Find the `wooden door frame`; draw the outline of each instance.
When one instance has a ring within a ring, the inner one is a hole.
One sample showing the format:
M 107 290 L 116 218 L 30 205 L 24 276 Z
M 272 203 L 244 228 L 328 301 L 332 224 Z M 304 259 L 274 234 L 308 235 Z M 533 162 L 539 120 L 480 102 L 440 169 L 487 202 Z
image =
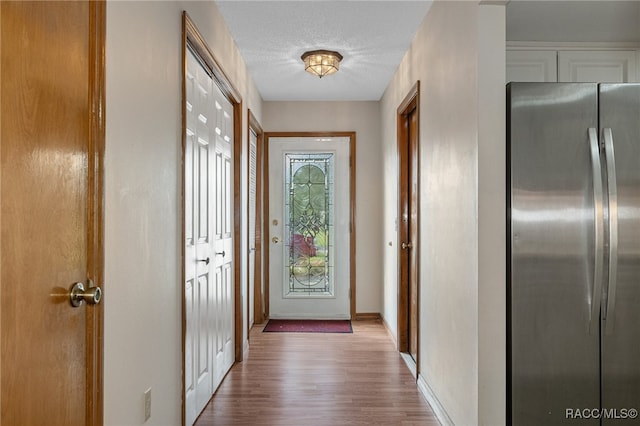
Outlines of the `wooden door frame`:
M 90 109 L 89 126 L 88 187 L 89 191 L 87 221 L 90 232 L 88 236 L 88 246 L 90 250 L 87 257 L 87 269 L 89 276 L 93 276 L 94 282 L 105 291 L 104 270 L 104 174 L 106 90 L 105 61 L 106 29 L 106 0 L 89 1 L 89 26 L 90 30 L 89 51 L 89 105 Z M 87 353 L 92 355 L 87 358 L 87 418 L 88 424 L 102 426 L 104 418 L 103 380 L 104 368 L 104 302 L 87 311 Z
M 255 133 L 257 137 L 256 146 L 256 189 L 255 208 L 256 212 L 255 221 L 255 239 L 252 244 L 249 238 L 249 232 L 247 232 L 247 277 L 249 277 L 249 263 L 248 259 L 252 245 L 255 249 L 254 254 L 254 322 L 259 324 L 263 322 L 265 318 L 263 311 L 262 296 L 262 197 L 262 179 L 264 132 L 260 124 L 249 108 L 248 113 L 247 140 L 248 153 L 250 150 L 250 144 L 251 132 Z M 247 167 L 247 178 L 248 186 L 250 183 L 250 167 Z M 247 336 L 249 336 L 251 327 L 248 319 L 247 324 Z M 247 296 L 247 312 L 249 312 L 249 297 Z M 250 188 L 248 188 L 247 199 L 248 205 Z M 247 278 L 247 294 L 249 290 L 249 281 Z
M 408 117 L 410 112 L 414 110 L 417 117 L 417 138 L 419 142 L 420 122 L 420 81 L 417 81 L 401 103 L 397 110 L 397 145 L 399 188 L 398 211 L 398 305 L 397 313 L 398 317 L 397 343 L 399 352 L 409 352 L 409 286 L 402 283 L 409 283 L 409 271 L 407 267 L 408 263 L 409 251 L 401 249 L 401 241 L 410 241 L 409 228 L 410 218 L 409 205 L 410 189 L 407 184 L 409 167 L 411 156 L 416 156 L 416 161 L 419 165 L 419 143 L 414 148 L 408 143 L 409 131 Z M 415 272 L 418 283 L 418 318 L 419 316 L 419 262 L 417 262 Z M 419 246 L 418 241 L 413 242 L 416 257 L 419 259 Z M 419 213 L 415 225 L 419 230 Z M 405 214 L 409 217 L 405 223 L 402 219 Z M 419 321 L 417 327 L 419 347 Z M 419 180 L 417 193 L 419 199 Z M 416 359 L 416 369 L 419 363 Z
M 349 147 L 350 189 L 350 270 L 350 287 L 349 291 L 350 301 L 350 317 L 353 321 L 356 317 L 356 273 L 355 264 L 356 242 L 356 221 L 355 211 L 356 189 L 356 131 L 351 132 L 264 132 L 263 165 L 263 213 L 263 247 L 268 248 L 270 239 L 269 230 L 269 169 L 269 144 L 270 138 L 281 137 L 314 137 L 318 138 L 337 137 L 346 137 L 350 138 Z M 264 277 L 264 292 L 262 296 L 264 301 L 264 311 L 265 319 L 269 319 L 269 291 L 270 287 L 269 280 L 269 250 L 265 249 L 263 253 Z
M 242 139 L 242 99 L 210 49 L 206 41 L 187 12 L 183 10 L 182 41 L 182 134 L 181 138 L 182 148 L 182 186 L 181 193 L 182 242 L 185 240 L 184 230 L 185 224 L 185 195 L 184 191 L 186 132 L 186 101 L 187 49 L 190 48 L 207 68 L 216 84 L 233 107 L 233 133 L 234 137 L 233 146 L 233 210 L 234 224 L 233 237 L 234 307 L 234 350 L 236 363 L 243 360 L 243 321 L 241 277 L 241 244 L 242 204 L 241 177 Z M 181 285 L 182 303 L 182 423 L 185 421 L 185 406 L 184 391 L 185 375 L 186 314 L 185 291 L 184 285 L 185 277 L 184 263 L 185 257 L 185 249 L 182 243 L 181 267 L 182 273 Z

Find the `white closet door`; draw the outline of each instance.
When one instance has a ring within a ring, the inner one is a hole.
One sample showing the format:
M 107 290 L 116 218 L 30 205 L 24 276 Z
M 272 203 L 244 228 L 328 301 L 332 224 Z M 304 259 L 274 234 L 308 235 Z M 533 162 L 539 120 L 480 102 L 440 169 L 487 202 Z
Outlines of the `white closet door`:
M 232 107 L 214 82 L 211 76 L 192 53 L 187 52 L 185 174 L 184 178 L 185 292 L 186 329 L 185 338 L 185 398 L 186 424 L 191 425 L 208 402 L 233 362 L 234 356 L 233 334 L 234 303 L 232 267 L 233 225 L 231 214 L 233 187 L 231 164 L 232 150 L 233 120 Z
M 560 82 L 591 82 L 614 83 L 624 83 L 637 81 L 637 52 L 631 51 L 558 51 L 558 74 Z
M 215 391 L 234 362 L 234 330 L 233 251 L 233 160 L 233 106 L 214 83 L 215 91 L 215 100 L 214 105 L 216 110 L 215 135 L 215 172 L 212 184 L 215 204 L 214 213 L 213 254 L 212 262 L 214 270 L 215 281 L 213 297 L 213 313 L 211 325 L 213 333 L 214 351 L 214 367 L 213 390 Z
M 249 183 L 248 212 L 248 237 L 249 245 L 248 268 L 248 308 L 249 328 L 255 323 L 254 301 L 255 281 L 255 262 L 256 220 L 256 212 L 257 178 L 256 174 L 257 168 L 257 136 L 251 129 L 249 144 Z
M 557 53 L 555 50 L 551 51 L 525 50 L 506 50 L 506 82 L 557 82 Z

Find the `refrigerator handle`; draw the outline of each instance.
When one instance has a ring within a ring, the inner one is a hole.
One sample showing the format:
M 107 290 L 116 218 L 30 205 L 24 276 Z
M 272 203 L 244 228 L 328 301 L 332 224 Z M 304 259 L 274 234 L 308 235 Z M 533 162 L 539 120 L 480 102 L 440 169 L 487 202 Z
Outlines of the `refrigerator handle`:
M 591 300 L 591 310 L 589 324 L 589 334 L 597 333 L 599 329 L 601 301 L 603 270 L 604 236 L 603 223 L 604 219 L 603 202 L 603 193 L 601 169 L 597 129 L 589 127 L 588 131 L 593 179 L 594 208 L 595 212 L 594 223 L 594 234 L 595 256 L 593 282 L 593 292 Z
M 611 128 L 603 128 L 604 149 L 606 160 L 608 199 L 609 252 L 607 301 L 606 310 L 603 316 L 606 325 L 605 330 L 606 334 L 612 334 L 615 320 L 614 316 L 615 310 L 617 279 L 618 241 L 618 216 L 617 193 L 616 169 L 612 131 Z

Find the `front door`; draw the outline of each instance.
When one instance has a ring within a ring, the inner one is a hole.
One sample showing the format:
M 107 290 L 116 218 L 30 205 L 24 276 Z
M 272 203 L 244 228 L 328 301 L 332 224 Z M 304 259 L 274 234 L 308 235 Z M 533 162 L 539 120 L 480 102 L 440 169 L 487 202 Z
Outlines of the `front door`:
M 350 137 L 271 137 L 269 141 L 269 283 L 270 318 L 289 318 L 350 319 L 350 174 L 349 166 Z
M 1 425 L 102 425 L 101 378 L 102 307 L 84 302 L 75 308 L 70 302 L 70 289 L 74 283 L 101 284 L 103 263 L 102 242 L 102 156 L 104 142 L 103 91 L 104 4 L 85 1 L 63 2 L 0 2 L 1 76 L 0 196 L 1 206 L 0 280 L 1 294 Z M 90 301 L 99 302 L 97 289 L 94 296 Z

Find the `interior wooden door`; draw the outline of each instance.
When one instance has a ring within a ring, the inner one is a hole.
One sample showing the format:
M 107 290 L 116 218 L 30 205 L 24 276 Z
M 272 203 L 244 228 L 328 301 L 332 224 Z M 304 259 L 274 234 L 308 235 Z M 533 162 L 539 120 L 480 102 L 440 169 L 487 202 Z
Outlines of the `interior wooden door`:
M 398 284 L 399 288 L 398 309 L 398 351 L 409 354 L 417 366 L 419 353 L 419 206 L 420 202 L 419 179 L 419 81 L 407 95 L 398 109 L 397 123 L 398 127 L 399 190 L 398 257 Z
M 409 322 L 408 326 L 409 330 L 409 342 L 408 352 L 416 362 L 418 355 L 418 280 L 417 274 L 418 266 L 417 251 L 416 247 L 419 240 L 418 229 L 418 159 L 417 155 L 418 133 L 418 120 L 416 108 L 412 108 L 407 115 L 408 127 L 409 170 L 407 174 L 408 178 L 409 194 L 408 202 L 409 220 L 409 240 L 411 243 L 409 249 L 408 266 Z
M 0 2 L 1 72 L 0 143 L 1 257 L 1 424 L 6 425 L 102 425 L 101 304 L 71 307 L 70 289 L 76 281 L 87 285 L 89 279 L 101 285 L 103 262 L 102 239 L 102 164 L 104 139 L 103 92 L 104 3 L 83 1 L 65 2 Z

